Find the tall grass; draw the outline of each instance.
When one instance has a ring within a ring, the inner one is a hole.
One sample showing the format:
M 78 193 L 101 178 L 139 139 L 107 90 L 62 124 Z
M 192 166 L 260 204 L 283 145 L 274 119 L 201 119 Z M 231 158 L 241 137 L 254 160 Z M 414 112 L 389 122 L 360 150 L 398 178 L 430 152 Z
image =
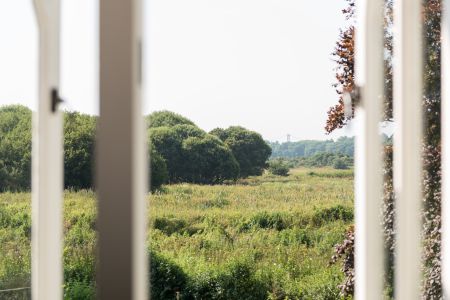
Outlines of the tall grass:
M 148 247 L 151 258 L 151 278 L 153 299 L 175 299 L 177 295 L 182 299 L 339 299 L 337 285 L 342 279 L 338 266 L 328 266 L 334 245 L 342 240 L 344 232 L 353 219 L 353 172 L 349 170 L 340 171 L 329 169 L 297 169 L 287 177 L 265 175 L 242 180 L 235 184 L 211 186 L 185 184 L 169 185 L 149 196 L 149 223 Z M 65 299 L 90 299 L 95 297 L 96 204 L 94 192 L 89 191 L 71 192 L 66 191 L 64 206 L 64 259 Z M 30 195 L 26 193 L 0 193 L 0 290 L 22 286 L 30 286 Z

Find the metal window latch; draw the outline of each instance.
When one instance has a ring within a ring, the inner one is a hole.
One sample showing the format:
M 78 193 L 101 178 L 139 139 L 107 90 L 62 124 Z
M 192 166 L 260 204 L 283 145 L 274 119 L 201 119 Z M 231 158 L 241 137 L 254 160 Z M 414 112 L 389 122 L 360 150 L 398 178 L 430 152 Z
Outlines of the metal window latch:
M 343 96 L 344 106 L 344 112 L 346 117 L 352 117 L 353 115 L 353 107 L 357 107 L 361 102 L 362 87 L 360 86 L 355 85 L 351 91 L 348 91 L 344 92 Z
M 64 102 L 64 100 L 60 98 L 59 94 L 58 89 L 54 88 L 51 91 L 51 109 L 53 113 L 56 112 L 57 109 L 59 104 L 63 102 Z

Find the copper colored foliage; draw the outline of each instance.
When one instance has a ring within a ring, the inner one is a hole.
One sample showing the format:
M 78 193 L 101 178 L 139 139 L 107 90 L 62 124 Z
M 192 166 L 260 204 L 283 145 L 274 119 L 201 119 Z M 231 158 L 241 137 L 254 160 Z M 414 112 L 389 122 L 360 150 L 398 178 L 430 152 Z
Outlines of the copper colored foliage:
M 345 298 L 354 294 L 355 271 L 354 266 L 354 243 L 355 239 L 354 226 L 352 226 L 346 231 L 344 239 L 342 243 L 336 245 L 334 250 L 334 254 L 331 259 L 330 264 L 336 264 L 341 258 L 343 261 L 341 270 L 344 274 L 344 280 L 338 287 L 340 291 L 341 296 Z
M 344 111 L 344 105 L 343 96 L 345 92 L 352 92 L 354 85 L 354 26 L 349 26 L 346 30 L 341 30 L 338 41 L 336 42 L 336 46 L 332 54 L 337 65 L 336 69 L 336 83 L 332 86 L 334 86 L 339 97 L 338 104 L 330 108 L 328 112 L 328 117 L 325 128 L 326 132 L 329 133 L 338 128 L 342 128 L 352 118 L 349 116 L 345 116 Z M 349 8 L 342 10 L 347 19 L 353 18 L 354 12 L 354 0 L 349 0 Z

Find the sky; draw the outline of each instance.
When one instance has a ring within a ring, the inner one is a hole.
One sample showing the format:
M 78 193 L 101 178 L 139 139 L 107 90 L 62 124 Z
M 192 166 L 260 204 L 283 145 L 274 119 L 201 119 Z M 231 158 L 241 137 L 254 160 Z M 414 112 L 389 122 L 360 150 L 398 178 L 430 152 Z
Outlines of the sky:
M 328 108 L 337 102 L 337 96 L 332 85 L 334 81 L 334 63 L 331 56 L 339 31 L 346 24 L 340 10 L 346 5 L 343 0 L 144 0 L 144 99 L 145 113 L 165 109 L 182 114 L 207 131 L 217 127 L 240 125 L 262 134 L 265 139 L 273 141 L 285 141 L 289 133 L 292 140 L 336 138 L 341 135 L 352 135 L 352 129 L 342 129 L 330 136 L 325 135 L 324 127 Z M 62 0 L 61 67 L 61 93 L 66 102 L 62 108 L 92 114 L 98 114 L 98 2 L 93 0 Z M 38 34 L 31 0 L 0 1 L 0 104 L 22 103 L 33 109 L 36 105 L 37 87 L 37 66 Z

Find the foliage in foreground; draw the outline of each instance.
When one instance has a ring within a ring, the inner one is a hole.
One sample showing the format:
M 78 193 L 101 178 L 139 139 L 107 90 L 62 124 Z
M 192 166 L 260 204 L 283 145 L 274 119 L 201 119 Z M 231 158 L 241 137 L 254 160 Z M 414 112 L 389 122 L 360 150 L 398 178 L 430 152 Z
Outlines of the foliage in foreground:
M 178 291 L 180 299 L 339 299 L 339 291 L 336 287 L 343 278 L 338 266 L 329 266 L 329 259 L 333 252 L 333 246 L 342 239 L 346 230 L 353 220 L 353 174 L 351 170 L 317 169 L 313 171 L 303 169 L 291 171 L 291 175 L 284 177 L 268 175 L 239 180 L 237 184 L 209 186 L 186 184 L 168 185 L 150 196 L 151 204 L 148 241 L 149 245 L 152 295 L 154 299 L 175 299 Z M 92 191 L 65 192 L 64 215 L 64 287 L 65 299 L 95 299 L 95 294 L 96 208 L 95 195 Z M 30 285 L 30 242 L 31 230 L 30 193 L 2 193 L 0 200 L 0 289 Z

